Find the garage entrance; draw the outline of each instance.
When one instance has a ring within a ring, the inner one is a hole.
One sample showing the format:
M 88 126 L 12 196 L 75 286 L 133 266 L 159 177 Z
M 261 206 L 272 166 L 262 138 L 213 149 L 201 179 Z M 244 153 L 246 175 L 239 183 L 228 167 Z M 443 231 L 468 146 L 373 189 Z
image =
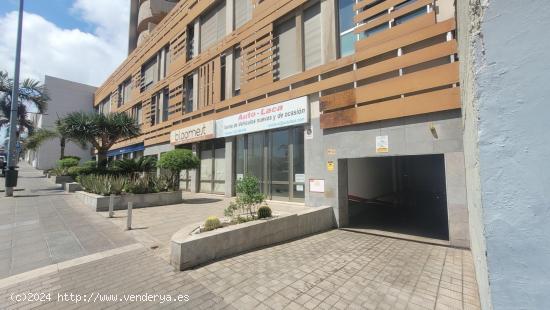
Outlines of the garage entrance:
M 349 225 L 354 228 L 372 229 L 444 240 L 449 240 L 444 155 L 421 155 L 419 156 L 404 156 L 348 159 L 348 203 Z

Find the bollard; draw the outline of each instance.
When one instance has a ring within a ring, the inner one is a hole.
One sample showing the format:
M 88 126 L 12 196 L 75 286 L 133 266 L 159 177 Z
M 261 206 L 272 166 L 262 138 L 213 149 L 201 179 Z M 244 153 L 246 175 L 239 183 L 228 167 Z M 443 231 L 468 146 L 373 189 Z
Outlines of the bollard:
M 131 230 L 132 216 L 133 202 L 128 202 L 128 206 L 127 223 L 127 230 Z
M 114 194 L 112 194 L 110 195 L 109 206 L 109 218 L 113 218 L 114 216 Z

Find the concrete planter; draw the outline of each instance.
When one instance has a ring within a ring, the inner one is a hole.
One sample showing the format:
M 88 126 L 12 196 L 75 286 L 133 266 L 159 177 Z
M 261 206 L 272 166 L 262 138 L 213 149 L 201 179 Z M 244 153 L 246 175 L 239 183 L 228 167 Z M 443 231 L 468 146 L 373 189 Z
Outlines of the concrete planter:
M 77 191 L 82 191 L 82 187 L 79 183 L 75 182 L 71 182 L 73 183 L 66 183 L 64 187 L 65 187 L 65 191 L 69 193 L 73 193 Z
M 264 220 L 258 220 L 246 223 L 229 226 L 200 234 L 190 235 L 201 223 L 185 227 L 172 236 L 171 243 L 171 264 L 178 270 L 185 270 L 210 261 L 281 242 L 312 234 L 329 230 L 335 227 L 336 223 L 332 207 L 320 207 L 297 214 L 286 215 Z
M 130 194 L 115 196 L 114 201 L 114 210 L 125 210 L 128 206 L 128 202 L 133 201 L 133 208 L 139 208 L 155 206 L 169 205 L 181 203 L 183 202 L 182 191 L 142 194 L 138 194 L 134 195 Z M 76 194 L 83 203 L 98 212 L 109 211 L 109 203 L 110 197 L 98 195 L 82 191 L 77 191 Z
M 74 182 L 73 178 L 70 176 L 54 176 L 53 178 L 53 182 L 56 184 L 61 184 L 70 183 Z

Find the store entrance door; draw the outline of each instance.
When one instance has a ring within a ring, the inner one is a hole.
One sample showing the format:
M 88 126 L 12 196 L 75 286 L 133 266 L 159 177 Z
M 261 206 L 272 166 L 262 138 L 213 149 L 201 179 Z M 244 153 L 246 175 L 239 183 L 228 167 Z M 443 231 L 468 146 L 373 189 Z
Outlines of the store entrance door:
M 300 202 L 304 200 L 304 146 L 303 129 L 302 127 L 255 133 L 244 136 L 237 137 L 236 174 L 236 179 L 239 180 L 245 174 L 252 175 L 259 179 L 261 192 L 264 193 L 268 199 L 284 201 L 296 201 Z

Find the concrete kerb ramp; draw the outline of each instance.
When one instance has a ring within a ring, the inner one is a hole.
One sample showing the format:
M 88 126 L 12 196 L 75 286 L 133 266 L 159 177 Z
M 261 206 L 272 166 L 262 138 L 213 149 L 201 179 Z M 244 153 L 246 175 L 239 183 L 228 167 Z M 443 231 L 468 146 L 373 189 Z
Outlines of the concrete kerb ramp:
M 170 262 L 178 270 L 184 270 L 218 259 L 305 236 L 326 231 L 337 227 L 332 207 L 319 207 L 289 215 L 282 215 L 268 219 L 233 225 L 207 232 L 191 235 L 192 231 L 198 227 L 201 223 L 186 226 L 172 236 Z

